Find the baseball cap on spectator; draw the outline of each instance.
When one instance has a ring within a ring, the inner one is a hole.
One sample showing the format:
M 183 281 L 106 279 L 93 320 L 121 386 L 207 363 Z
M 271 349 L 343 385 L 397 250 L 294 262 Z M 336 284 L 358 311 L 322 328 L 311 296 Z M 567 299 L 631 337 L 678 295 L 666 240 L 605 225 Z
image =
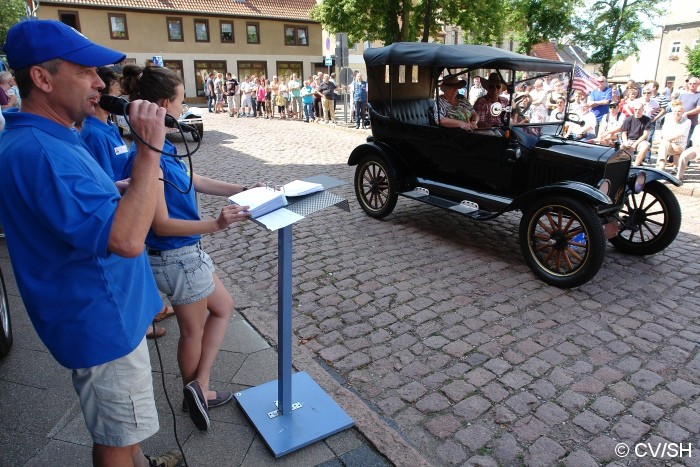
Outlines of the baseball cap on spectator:
M 62 59 L 82 66 L 102 66 L 120 62 L 127 58 L 125 54 L 113 50 L 94 43 L 73 28 L 61 22 L 53 20 L 26 20 L 16 24 L 9 30 L 3 49 L 6 54 L 9 66 L 13 69 L 19 70 L 54 59 Z

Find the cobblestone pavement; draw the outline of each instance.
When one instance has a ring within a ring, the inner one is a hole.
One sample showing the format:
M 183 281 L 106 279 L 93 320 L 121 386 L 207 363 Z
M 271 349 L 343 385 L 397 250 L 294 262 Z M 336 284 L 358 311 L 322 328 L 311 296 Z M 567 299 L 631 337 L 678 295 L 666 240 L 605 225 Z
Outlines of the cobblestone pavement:
M 592 281 L 571 291 L 547 286 L 530 273 L 519 252 L 517 232 L 519 214 L 509 214 L 481 224 L 439 209 L 401 198 L 393 214 L 381 221 L 368 218 L 358 206 L 352 188 L 354 168 L 346 165 L 349 152 L 366 138 L 368 131 L 289 121 L 233 118 L 207 113 L 202 148 L 194 157 L 195 172 L 232 181 L 288 181 L 321 173 L 347 181 L 333 192 L 350 199 L 351 213 L 331 208 L 294 226 L 294 309 L 295 355 L 309 355 L 346 388 L 358 395 L 381 419 L 387 431 L 362 430 L 388 458 L 401 465 L 402 439 L 433 465 L 661 465 L 659 458 L 615 455 L 617 444 L 683 443 L 684 456 L 672 458 L 667 450 L 666 465 L 700 465 L 700 294 L 700 199 L 693 180 L 677 191 L 683 214 L 682 230 L 674 243 L 660 254 L 644 258 L 626 256 L 609 247 L 603 268 Z M 238 311 L 272 342 L 276 339 L 277 235 L 247 222 L 206 238 L 205 245 L 238 303 Z M 203 196 L 202 211 L 214 216 L 222 200 Z

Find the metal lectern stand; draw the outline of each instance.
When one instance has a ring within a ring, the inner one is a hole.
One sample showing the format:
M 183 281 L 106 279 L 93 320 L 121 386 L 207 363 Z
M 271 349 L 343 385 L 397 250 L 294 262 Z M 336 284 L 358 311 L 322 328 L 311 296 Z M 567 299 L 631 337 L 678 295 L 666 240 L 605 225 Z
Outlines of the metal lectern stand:
M 354 422 L 310 376 L 304 372 L 292 373 L 292 224 L 278 230 L 278 379 L 235 394 L 237 401 L 273 453 L 277 458 L 353 426 Z M 333 205 L 349 210 L 348 201 L 326 190 L 341 185 L 342 181 L 323 176 L 316 176 L 305 180 L 322 184 L 324 191 L 292 199 L 286 209 L 304 216 Z

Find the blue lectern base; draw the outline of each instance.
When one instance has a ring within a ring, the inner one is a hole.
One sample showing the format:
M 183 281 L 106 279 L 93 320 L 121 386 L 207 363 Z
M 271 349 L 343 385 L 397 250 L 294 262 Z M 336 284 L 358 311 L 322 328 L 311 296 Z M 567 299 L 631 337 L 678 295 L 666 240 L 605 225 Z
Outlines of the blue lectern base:
M 236 400 L 262 437 L 276 458 L 280 457 L 353 426 L 354 422 L 310 376 L 304 372 L 292 374 L 292 408 L 282 415 L 277 409 L 278 389 L 278 380 L 272 381 L 235 394 Z

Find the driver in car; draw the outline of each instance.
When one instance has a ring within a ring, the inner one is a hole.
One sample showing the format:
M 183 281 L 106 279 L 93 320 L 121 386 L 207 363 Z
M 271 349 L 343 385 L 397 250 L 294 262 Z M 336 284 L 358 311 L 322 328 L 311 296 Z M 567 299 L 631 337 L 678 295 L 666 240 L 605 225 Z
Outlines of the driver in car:
M 438 125 L 450 128 L 460 128 L 467 131 L 472 131 L 477 128 L 477 115 L 469 101 L 466 97 L 458 93 L 458 90 L 466 86 L 466 81 L 457 78 L 457 76 L 451 76 L 444 79 L 440 82 L 440 88 L 443 93 L 435 102 L 435 121 Z
M 489 74 L 488 79 L 482 78 L 481 80 L 487 90 L 487 94 L 479 98 L 475 103 L 474 108 L 478 116 L 478 128 L 486 128 L 496 126 L 500 127 L 502 125 L 501 116 L 501 109 L 508 107 L 509 103 L 508 99 L 499 95 L 504 84 L 497 72 L 493 72 Z M 493 106 L 498 103 L 501 106 Z

